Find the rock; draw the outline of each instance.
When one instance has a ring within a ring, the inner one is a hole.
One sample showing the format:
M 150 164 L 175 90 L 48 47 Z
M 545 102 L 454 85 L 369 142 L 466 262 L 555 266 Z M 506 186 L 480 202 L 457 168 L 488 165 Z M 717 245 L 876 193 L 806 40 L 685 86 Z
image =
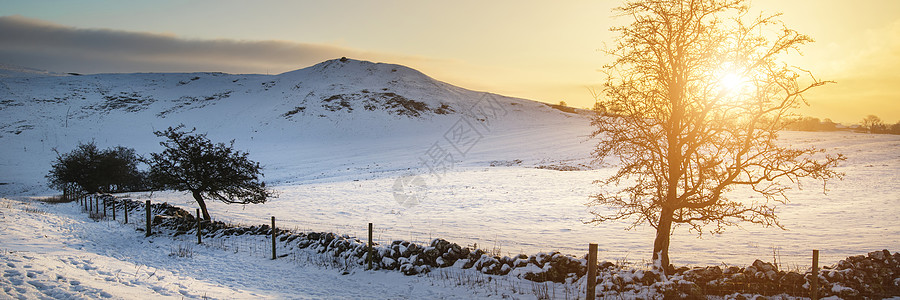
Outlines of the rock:
M 697 283 L 702 283 L 704 284 L 722 277 L 723 273 L 722 269 L 717 266 L 712 267 L 704 267 L 706 268 L 697 267 L 687 271 L 683 272 L 683 274 L 687 280 Z
M 791 285 L 800 283 L 804 282 L 804 278 L 801 274 L 792 271 L 785 274 L 781 279 L 782 282 L 786 284 L 791 284 Z
M 448 251 L 451 247 L 451 243 L 443 239 L 435 239 L 431 242 L 430 246 L 434 248 L 441 254 L 447 253 Z
M 886 250 L 879 251 L 875 251 L 868 253 L 868 257 L 872 259 L 883 262 L 887 259 L 892 257 L 890 251 Z
M 498 275 L 507 275 L 512 269 L 513 268 L 508 265 L 504 264 L 502 264 L 500 269 Z
M 641 272 L 641 276 L 640 281 L 643 285 L 648 286 L 652 285 L 652 284 L 661 280 L 661 276 L 657 273 L 652 271 L 638 271 Z
M 516 259 L 511 257 L 505 256 L 504 256 L 499 259 L 499 260 L 501 264 L 504 264 L 509 266 L 513 266 Z
M 836 266 L 836 269 L 841 270 L 849 269 L 853 268 L 853 264 L 850 262 L 846 260 L 840 260 Z
M 454 261 L 461 258 L 465 257 L 465 255 L 463 255 L 462 248 L 457 244 L 454 243 L 452 244 L 447 245 L 447 249 L 443 250 L 442 253 L 442 257 L 446 260 L 452 260 Z
M 460 247 L 459 251 L 459 255 L 458 259 L 460 259 L 468 257 L 470 255 L 471 251 L 470 249 L 464 247 Z M 457 247 L 459 247 L 458 244 Z
M 381 261 L 381 264 L 382 268 L 390 270 L 395 270 L 399 268 L 399 263 L 395 260 L 391 258 L 387 257 L 383 257 Z
M 397 257 L 404 257 L 408 258 L 410 255 L 410 251 L 409 253 L 408 247 L 404 246 L 403 244 L 399 244 L 394 246 L 393 250 L 397 252 Z
M 437 257 L 435 260 L 435 266 L 438 267 L 442 268 L 452 266 L 455 261 L 450 261 L 446 260 L 441 257 Z
M 468 259 L 472 261 L 476 261 L 481 258 L 481 256 L 485 254 L 485 252 L 484 251 L 480 249 L 476 249 L 468 254 Z
M 769 270 L 764 273 L 766 278 L 770 280 L 775 280 L 778 273 L 773 270 Z
M 400 255 L 407 257 L 421 252 L 423 250 L 415 244 L 411 243 L 406 243 L 406 251 Z
M 405 275 L 415 275 L 419 273 L 417 269 L 413 264 L 407 263 L 406 264 L 402 264 L 399 268 L 400 271 Z
M 328 233 L 324 234 L 324 241 L 323 245 L 326 245 L 336 238 L 335 234 L 333 233 Z M 321 238 L 320 240 L 322 240 Z
M 515 268 L 521 268 L 527 266 L 528 262 L 528 256 L 527 256 L 523 254 L 519 254 L 514 261 L 512 266 Z
M 422 257 L 426 264 L 433 266 L 437 266 L 437 264 L 436 260 L 441 257 L 441 253 L 437 248 L 433 247 L 428 247 L 424 249 L 422 253 Z
M 481 271 L 482 273 L 491 274 L 492 266 L 500 262 L 494 258 L 487 255 L 483 254 L 479 259 L 475 261 L 473 267 Z
M 463 265 L 462 264 L 462 269 L 469 269 L 473 267 L 478 260 L 476 259 L 472 259 L 468 258 L 470 259 L 464 259 L 465 261 Z M 471 258 L 471 255 L 470 256 Z
M 751 266 L 753 267 L 759 272 L 777 271 L 777 269 L 773 264 L 765 262 L 762 261 L 757 259 L 753 262 Z

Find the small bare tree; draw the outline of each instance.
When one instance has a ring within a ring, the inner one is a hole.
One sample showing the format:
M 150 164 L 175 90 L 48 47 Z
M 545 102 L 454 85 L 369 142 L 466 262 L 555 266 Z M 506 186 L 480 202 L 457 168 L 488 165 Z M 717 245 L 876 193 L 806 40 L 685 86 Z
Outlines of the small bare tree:
M 593 196 L 592 206 L 616 208 L 614 212 L 595 210 L 592 222 L 633 218 L 633 227 L 646 223 L 657 230 L 653 251 L 653 261 L 671 273 L 668 251 L 673 224 L 685 224 L 701 235 L 705 227 L 711 232 L 721 232 L 725 226 L 745 222 L 780 227 L 775 210 L 777 204 L 788 202 L 784 191 L 803 177 L 825 180 L 841 176 L 832 169 L 844 156 L 823 155 L 822 150 L 813 148 L 795 149 L 777 142 L 778 132 L 798 116 L 791 111 L 806 103 L 802 94 L 810 89 L 826 84 L 805 71 L 779 62 L 781 56 L 813 40 L 779 23 L 776 15 L 747 18 L 748 8 L 744 0 L 641 0 L 627 2 L 615 11 L 634 20 L 630 25 L 611 29 L 619 34 L 616 45 L 606 51 L 615 61 L 604 67 L 608 78 L 598 103 L 609 112 L 594 119 L 594 136 L 600 139 L 595 155 L 601 163 L 611 160 L 621 166 L 615 175 L 597 182 L 620 187 Z M 732 199 L 727 193 L 738 187 L 745 187 L 762 195 L 761 199 Z M 801 84 L 801 74 L 808 74 L 809 83 Z

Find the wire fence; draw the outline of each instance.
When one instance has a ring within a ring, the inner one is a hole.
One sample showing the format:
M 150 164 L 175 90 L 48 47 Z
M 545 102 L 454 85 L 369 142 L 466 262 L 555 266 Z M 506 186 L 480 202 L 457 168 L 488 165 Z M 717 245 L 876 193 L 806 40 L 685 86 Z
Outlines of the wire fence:
M 453 241 L 465 241 L 460 246 L 472 249 L 481 249 L 490 256 L 497 257 L 505 256 L 512 257 L 523 253 L 509 250 L 519 246 L 523 247 L 535 245 L 500 238 L 476 238 L 455 234 L 442 234 L 437 236 L 429 230 L 397 229 L 389 226 L 377 227 L 371 233 L 366 225 L 342 224 L 338 222 L 301 222 L 291 220 L 277 224 L 271 232 L 281 234 L 312 232 L 333 233 L 352 240 L 365 241 L 371 240 L 378 245 L 390 245 L 395 241 L 403 241 L 428 246 L 437 238 Z M 275 237 L 257 233 L 246 235 L 218 235 L 208 239 L 203 245 L 223 251 L 243 254 L 261 258 L 276 257 L 300 264 L 313 265 L 346 271 L 360 266 L 350 258 L 325 255 L 290 246 L 286 242 L 276 243 Z M 149 200 L 142 206 L 140 202 L 125 198 L 121 199 L 108 195 L 88 195 L 69 192 L 64 195 L 78 202 L 84 212 L 88 213 L 89 217 L 96 220 L 114 221 L 151 233 L 152 222 L 164 211 L 166 205 L 151 206 Z M 813 265 L 814 261 L 823 262 L 844 260 L 846 256 L 834 254 L 814 255 L 813 251 L 773 246 L 770 257 L 757 259 L 774 266 L 776 270 L 805 274 L 816 268 L 819 264 Z M 606 251 L 600 251 L 600 261 L 613 259 L 618 266 L 625 266 L 634 270 L 651 270 L 650 254 L 639 251 Z M 533 285 L 529 288 L 535 293 L 572 295 L 583 294 L 584 284 L 568 287 L 564 285 Z M 722 284 L 711 292 L 719 294 L 748 290 L 750 282 Z M 765 288 L 775 291 L 781 291 L 793 294 L 804 294 L 803 290 L 793 283 L 782 285 L 776 282 Z M 584 248 L 574 247 L 565 248 L 559 251 L 585 260 L 588 256 L 588 242 Z M 463 281 L 458 274 L 454 275 L 451 270 L 441 270 L 429 276 L 445 280 L 455 277 L 457 281 Z M 195 233 L 200 244 L 200 231 L 196 228 L 181 229 L 176 235 L 190 236 Z M 507 280 L 507 288 L 527 290 L 527 286 Z M 485 282 L 474 279 L 485 274 L 475 275 L 467 273 L 467 282 L 479 282 L 483 288 Z M 191 250 L 173 249 L 173 255 L 184 255 Z M 686 252 L 678 255 L 711 255 L 707 252 Z M 230 226 L 264 228 L 256 224 L 238 224 Z M 494 283 L 493 289 L 499 289 L 503 284 Z M 720 267 L 725 270 L 732 267 L 724 263 Z M 271 217 L 274 226 L 275 219 Z
M 449 233 L 443 231 L 439 233 L 430 229 L 417 229 L 376 223 L 373 234 L 374 243 L 381 245 L 389 244 L 396 240 L 401 240 L 426 245 L 439 238 L 471 248 L 480 248 L 491 254 L 510 257 L 522 254 L 528 255 L 543 252 L 557 252 L 583 257 L 588 251 L 588 244 L 593 241 L 587 240 L 580 246 L 549 246 L 534 242 L 521 241 L 497 235 L 489 236 L 480 236 L 476 234 L 465 235 Z M 722 266 L 745 266 L 751 264 L 756 259 L 776 265 L 785 270 L 809 271 L 812 257 L 811 250 L 797 247 L 774 245 L 770 247 L 760 247 L 751 253 L 743 249 L 727 249 L 723 251 L 670 251 L 671 260 L 676 263 L 681 260 L 697 261 L 699 257 L 707 257 L 709 261 L 718 258 L 718 263 L 702 264 L 687 264 L 693 266 L 717 265 Z M 344 234 L 366 240 L 367 223 L 359 224 L 342 223 L 337 220 L 330 222 L 287 220 L 279 220 L 280 227 L 297 232 L 330 232 Z M 648 244 L 646 249 L 633 249 L 623 250 L 607 248 L 599 249 L 598 258 L 602 261 L 608 261 L 620 263 L 627 263 L 637 266 L 649 265 L 653 253 Z M 853 254 L 844 255 L 823 251 L 819 258 L 822 265 L 832 265 Z M 735 261 L 742 257 L 745 261 Z
M 459 244 L 464 247 L 484 249 L 488 253 L 498 256 L 512 256 L 545 252 L 556 252 L 583 257 L 588 251 L 588 244 L 592 241 L 588 240 L 581 246 L 555 246 L 551 247 L 535 242 L 522 241 L 497 235 L 485 237 L 474 234 L 465 235 L 449 233 L 445 231 L 438 232 L 432 228 L 419 229 L 388 224 L 375 224 L 373 238 L 375 245 L 386 245 L 398 239 L 426 246 L 438 238 Z M 785 270 L 809 271 L 811 259 L 811 249 L 806 249 L 773 245 L 772 247 L 759 247 L 752 252 L 759 254 L 752 258 L 771 263 Z M 331 232 L 367 241 L 367 224 L 353 224 L 343 223 L 336 220 L 328 222 L 290 220 L 279 220 L 279 228 L 294 232 Z M 634 249 L 624 250 L 605 248 L 600 248 L 598 255 L 599 260 L 631 264 L 637 266 L 648 266 L 653 252 L 648 249 Z M 721 251 L 687 251 L 679 250 L 670 252 L 671 260 L 676 263 L 682 258 L 712 257 L 721 259 L 719 263 L 707 265 L 733 266 L 741 264 L 731 264 L 723 261 L 735 261 L 730 257 L 748 257 L 746 248 Z M 90 211 L 102 218 L 111 218 L 113 214 L 112 205 L 105 207 L 107 203 L 118 200 L 111 196 L 75 195 L 83 205 L 83 211 Z M 854 254 L 838 254 L 834 252 L 822 251 L 818 260 L 824 265 L 834 264 Z M 123 208 L 128 208 L 133 215 L 140 208 L 134 205 L 128 206 L 117 205 L 120 220 L 124 221 Z M 250 222 L 233 222 L 223 220 L 236 226 L 253 226 Z M 131 224 L 138 221 L 132 216 Z M 741 262 L 748 265 L 754 261 Z M 264 221 L 266 217 L 261 217 L 259 221 Z M 77 194 L 73 192 L 64 194 Z

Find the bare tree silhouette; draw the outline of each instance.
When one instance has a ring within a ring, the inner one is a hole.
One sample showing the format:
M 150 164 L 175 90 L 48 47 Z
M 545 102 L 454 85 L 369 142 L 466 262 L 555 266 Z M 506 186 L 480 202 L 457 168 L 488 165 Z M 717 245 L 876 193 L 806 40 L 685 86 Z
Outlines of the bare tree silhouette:
M 653 260 L 671 274 L 668 250 L 674 224 L 685 224 L 701 235 L 704 229 L 719 233 L 726 226 L 744 222 L 779 227 L 775 205 L 789 201 L 783 192 L 804 176 L 824 181 L 841 175 L 832 169 L 845 158 L 841 155 L 820 155 L 824 151 L 814 148 L 796 149 L 777 143 L 778 132 L 798 116 L 791 111 L 806 103 L 802 93 L 829 82 L 816 79 L 811 73 L 780 63 L 779 57 L 813 40 L 784 26 L 776 15 L 748 18 L 748 5 L 742 0 L 642 0 L 628 2 L 614 11 L 634 21 L 629 25 L 612 29 L 618 35 L 617 44 L 606 51 L 615 61 L 604 68 L 608 77 L 598 101 L 608 112 L 594 119 L 595 137 L 600 139 L 595 155 L 599 161 L 620 164 L 618 173 L 597 182 L 617 187 L 594 195 L 591 205 L 604 208 L 593 212 L 592 223 L 621 219 L 633 220 L 632 227 L 647 223 L 657 230 L 653 248 Z M 732 199 L 727 193 L 737 187 L 744 187 L 764 196 L 760 198 Z M 801 79 L 810 81 L 801 85 Z

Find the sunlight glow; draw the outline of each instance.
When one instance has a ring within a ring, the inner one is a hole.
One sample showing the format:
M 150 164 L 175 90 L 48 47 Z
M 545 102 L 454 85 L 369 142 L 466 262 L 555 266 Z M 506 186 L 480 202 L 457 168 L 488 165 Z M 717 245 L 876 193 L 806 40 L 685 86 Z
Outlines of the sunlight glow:
M 738 72 L 731 70 L 722 70 L 716 77 L 718 81 L 717 84 L 721 91 L 730 94 L 737 94 L 743 92 L 748 85 L 749 79 Z
M 738 89 L 742 86 L 745 81 L 740 75 L 733 73 L 728 73 L 721 77 L 720 82 L 723 87 L 729 90 L 734 90 Z

